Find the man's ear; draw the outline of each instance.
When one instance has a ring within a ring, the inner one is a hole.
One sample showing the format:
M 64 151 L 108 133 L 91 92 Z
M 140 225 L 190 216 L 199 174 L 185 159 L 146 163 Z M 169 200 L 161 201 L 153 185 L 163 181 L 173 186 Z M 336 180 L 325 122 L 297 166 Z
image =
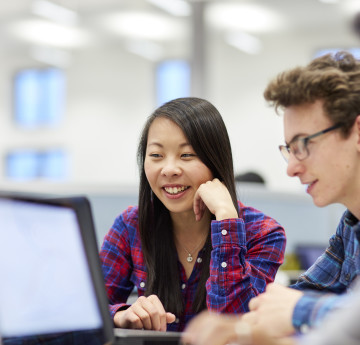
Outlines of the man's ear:
M 355 131 L 356 135 L 356 140 L 358 141 L 356 141 L 359 152 L 360 152 L 360 115 L 358 115 L 355 120 L 354 124 L 354 128 L 352 129 Z

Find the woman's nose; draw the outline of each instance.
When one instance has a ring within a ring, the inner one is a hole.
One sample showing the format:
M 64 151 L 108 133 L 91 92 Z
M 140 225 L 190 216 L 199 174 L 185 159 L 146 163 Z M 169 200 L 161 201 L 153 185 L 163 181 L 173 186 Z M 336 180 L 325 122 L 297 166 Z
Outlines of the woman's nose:
M 164 165 L 161 171 L 161 174 L 165 176 L 169 176 L 180 175 L 182 170 L 181 169 L 177 161 L 175 160 L 167 160 Z

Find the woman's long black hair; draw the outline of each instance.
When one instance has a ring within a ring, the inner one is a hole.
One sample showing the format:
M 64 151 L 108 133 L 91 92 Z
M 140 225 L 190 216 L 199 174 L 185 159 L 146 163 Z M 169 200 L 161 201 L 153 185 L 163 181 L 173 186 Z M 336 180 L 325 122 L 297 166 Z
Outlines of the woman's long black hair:
M 184 309 L 180 285 L 179 270 L 173 233 L 173 228 L 170 213 L 152 191 L 145 174 L 144 167 L 149 128 L 154 120 L 159 117 L 168 118 L 180 127 L 199 158 L 211 171 L 214 177 L 223 182 L 229 191 L 235 208 L 238 209 L 234 176 L 232 154 L 229 137 L 223 120 L 217 109 L 206 100 L 192 97 L 175 99 L 166 103 L 154 111 L 147 120 L 141 135 L 137 154 L 138 164 L 140 172 L 139 201 L 139 228 L 143 253 L 147 269 L 146 295 L 156 294 L 163 304 L 166 311 L 181 315 Z M 209 276 L 210 257 L 212 248 L 211 243 L 211 234 L 209 230 L 202 263 L 202 271 L 192 310 L 197 313 L 206 308 L 206 292 L 205 283 Z

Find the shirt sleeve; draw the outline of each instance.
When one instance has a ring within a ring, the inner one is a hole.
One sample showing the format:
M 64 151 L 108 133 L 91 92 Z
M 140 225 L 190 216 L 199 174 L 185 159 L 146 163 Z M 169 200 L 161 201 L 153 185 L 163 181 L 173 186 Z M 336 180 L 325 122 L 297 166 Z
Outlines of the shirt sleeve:
M 325 251 L 306 272 L 301 275 L 296 283 L 290 287 L 300 290 L 306 290 L 310 289 L 317 290 L 326 290 L 327 292 L 340 293 L 344 292 L 352 279 L 349 278 L 355 278 L 355 272 L 347 277 L 344 268 L 345 255 L 344 240 L 344 230 L 345 230 L 343 221 L 341 221 L 337 229 L 336 234 L 331 237 L 329 241 L 329 245 Z M 351 234 L 351 229 L 347 229 L 349 233 Z M 351 241 L 349 238 L 347 242 Z
M 286 241 L 284 230 L 277 222 L 254 209 L 243 210 L 242 218 L 213 221 L 211 225 L 213 250 L 211 254 L 210 269 L 210 275 L 206 284 L 207 292 L 207 303 L 208 309 L 216 312 L 239 313 L 247 312 L 250 299 L 263 292 L 267 283 L 273 281 L 278 268 L 283 262 Z
M 104 279 L 109 301 L 109 305 L 111 316 L 114 317 L 114 315 L 118 310 L 127 306 L 126 301 L 134 286 L 130 281 L 131 267 L 131 256 L 128 231 L 127 230 L 127 226 L 121 214 L 116 220 L 105 237 L 100 252 L 100 257 Z
M 293 314 L 293 325 L 298 333 L 307 333 L 309 329 L 314 327 L 318 327 L 321 323 L 324 318 L 328 315 L 330 311 L 334 311 L 343 305 L 347 298 L 346 294 L 338 295 L 329 293 L 325 294 L 320 292 L 312 291 L 307 291 L 304 295 L 298 302 L 295 307 Z
M 305 273 L 300 276 L 298 281 L 290 287 L 304 292 L 304 294 L 296 304 L 293 314 L 293 325 L 297 331 L 301 332 L 305 329 L 312 328 L 321 322 L 329 311 L 336 309 L 341 303 L 343 298 L 342 294 L 347 290 L 356 275 L 356 271 L 354 261 L 351 257 L 353 255 L 346 255 L 346 251 L 344 245 L 344 238 L 347 244 L 353 241 L 345 236 L 353 236 L 351 229 L 348 230 L 342 219 L 335 234 L 330 239 L 328 248 Z
M 359 281 L 353 293 L 349 293 L 336 297 L 341 301 L 341 305 L 339 305 L 339 309 L 327 315 L 321 325 L 317 325 L 315 329 L 308 333 L 299 337 L 299 345 L 330 345 L 341 344 L 354 345 L 360 343 L 360 329 L 358 323 L 360 316 L 360 287 Z

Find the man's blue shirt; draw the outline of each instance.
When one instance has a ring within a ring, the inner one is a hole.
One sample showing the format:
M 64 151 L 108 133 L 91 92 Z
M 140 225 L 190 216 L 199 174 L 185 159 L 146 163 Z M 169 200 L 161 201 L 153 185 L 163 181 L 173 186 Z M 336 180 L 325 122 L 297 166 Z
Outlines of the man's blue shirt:
M 329 246 L 326 250 L 308 270 L 300 276 L 299 280 L 291 287 L 303 291 L 304 295 L 298 302 L 294 310 L 293 317 L 293 325 L 298 331 L 302 332 L 309 328 L 316 326 L 320 323 L 328 312 L 337 308 L 343 304 L 347 298 L 346 293 L 351 287 L 352 283 L 356 277 L 360 275 L 360 257 L 359 253 L 360 233 L 360 222 L 347 210 L 342 217 L 337 229 L 336 234 L 330 238 Z

